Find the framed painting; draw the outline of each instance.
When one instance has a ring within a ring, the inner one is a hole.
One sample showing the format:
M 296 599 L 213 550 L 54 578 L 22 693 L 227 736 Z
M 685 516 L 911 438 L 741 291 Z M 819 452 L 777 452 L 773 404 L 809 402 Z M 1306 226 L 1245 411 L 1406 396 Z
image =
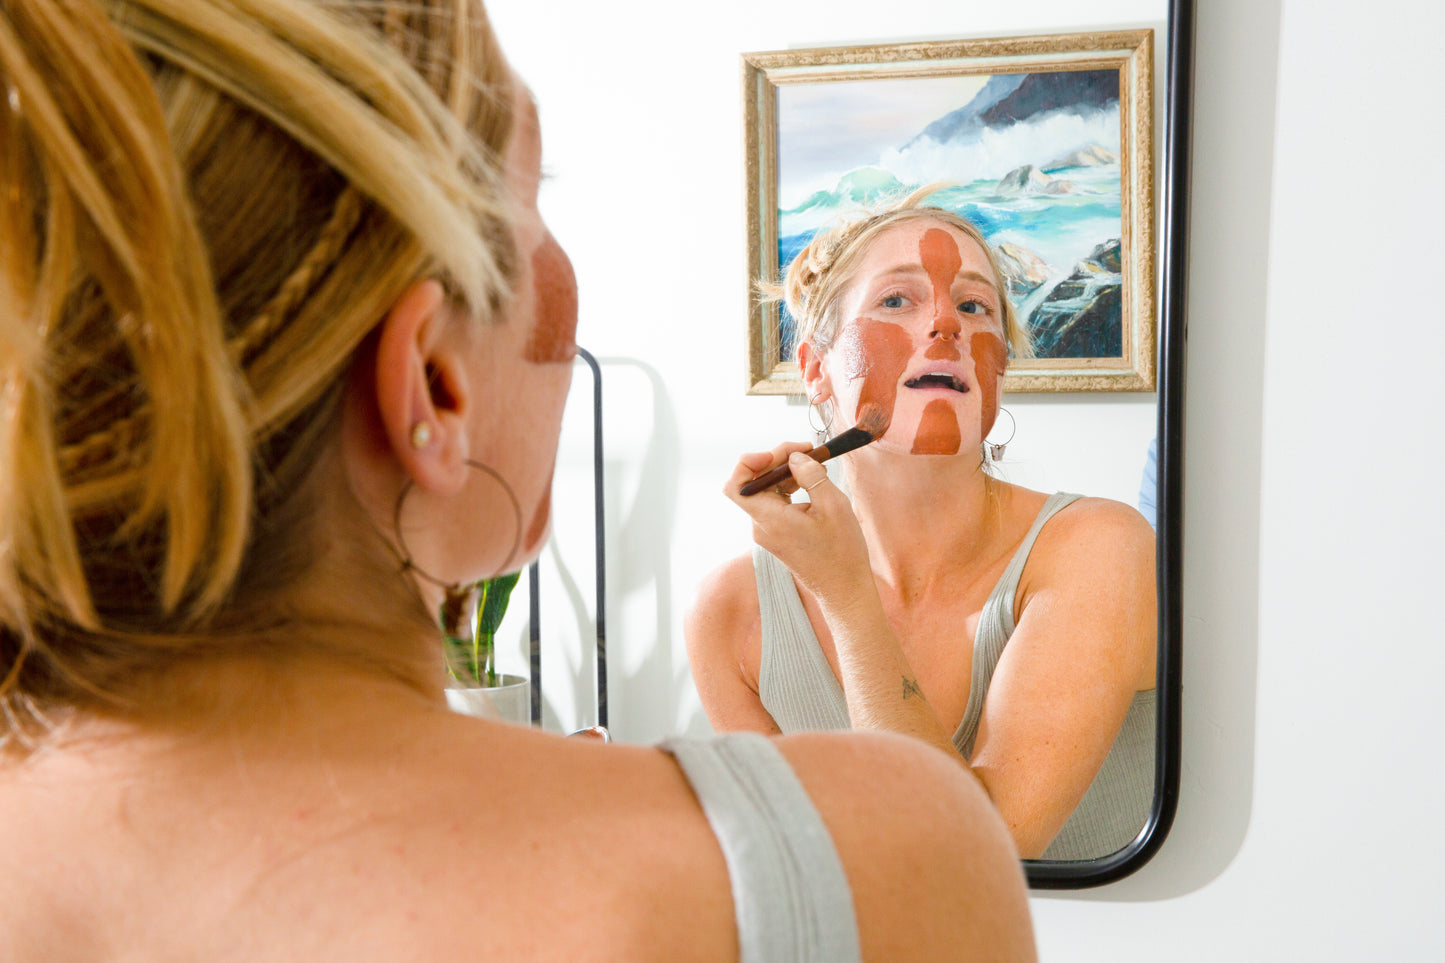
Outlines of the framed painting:
M 779 279 L 816 233 L 850 216 L 931 183 L 944 185 L 928 200 L 977 224 L 999 260 L 1015 309 L 1033 337 L 1034 358 L 1010 357 L 1003 388 L 1009 392 L 1146 391 L 1156 390 L 1152 29 L 760 52 L 743 54 L 747 189 L 749 394 L 803 394 L 796 362 L 794 324 L 785 307 L 767 302 L 755 288 L 759 279 Z

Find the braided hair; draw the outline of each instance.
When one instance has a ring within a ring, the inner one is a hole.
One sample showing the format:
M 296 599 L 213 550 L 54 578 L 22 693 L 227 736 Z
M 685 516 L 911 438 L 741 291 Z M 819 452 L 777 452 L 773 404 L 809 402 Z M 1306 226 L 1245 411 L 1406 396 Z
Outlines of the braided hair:
M 269 616 L 268 594 L 307 563 L 316 495 L 305 482 L 335 432 L 346 373 L 358 349 L 407 285 L 432 275 L 475 317 L 493 317 L 510 295 L 516 267 L 501 161 L 512 127 L 512 79 L 479 0 L 338 3 L 315 0 L 7 0 L 0 9 L 0 743 L 44 725 L 47 711 L 74 704 L 123 712 L 132 705 L 130 678 L 254 636 Z

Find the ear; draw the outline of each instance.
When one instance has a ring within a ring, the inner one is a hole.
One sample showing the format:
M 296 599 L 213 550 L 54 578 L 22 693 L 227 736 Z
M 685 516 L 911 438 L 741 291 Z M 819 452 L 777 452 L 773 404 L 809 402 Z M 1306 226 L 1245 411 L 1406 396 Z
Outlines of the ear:
M 376 406 L 391 452 L 407 475 L 419 488 L 444 494 L 454 493 L 465 483 L 470 446 L 467 430 L 467 415 L 471 396 L 459 344 L 451 335 L 450 306 L 439 281 L 426 278 L 411 285 L 393 305 L 380 325 L 376 351 L 374 385 Z
M 815 350 L 810 342 L 804 341 L 798 344 L 796 351 L 800 374 L 807 391 L 809 402 L 815 405 L 825 402 L 834 395 L 830 379 L 823 365 L 823 355 Z

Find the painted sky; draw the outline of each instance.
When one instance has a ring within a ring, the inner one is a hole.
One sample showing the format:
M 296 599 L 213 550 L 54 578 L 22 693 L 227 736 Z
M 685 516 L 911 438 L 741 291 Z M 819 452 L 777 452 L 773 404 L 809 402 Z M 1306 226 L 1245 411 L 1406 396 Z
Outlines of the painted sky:
M 778 157 L 780 207 L 786 210 L 818 190 L 832 190 L 843 175 L 860 167 L 877 164 L 887 148 L 898 148 L 937 118 L 968 103 L 989 79 L 985 76 L 971 76 L 849 81 L 779 86 L 778 91 L 778 125 L 782 135 Z

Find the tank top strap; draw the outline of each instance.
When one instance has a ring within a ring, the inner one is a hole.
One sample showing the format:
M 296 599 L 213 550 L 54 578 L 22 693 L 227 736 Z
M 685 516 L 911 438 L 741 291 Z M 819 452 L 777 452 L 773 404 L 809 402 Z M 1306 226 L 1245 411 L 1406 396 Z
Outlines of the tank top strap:
M 850 726 L 844 692 L 821 649 L 792 576 L 782 562 L 762 548 L 754 546 L 753 559 L 761 625 L 761 647 L 759 677 L 759 700 L 784 733 L 811 730 L 847 730 Z
M 739 732 L 710 739 L 670 739 L 659 746 L 674 757 L 690 783 L 722 850 L 731 883 L 741 959 L 744 963 L 826 963 L 861 960 L 851 888 L 832 838 L 805 789 L 773 742 L 756 733 Z
M 1057 492 L 1046 499 L 1028 532 L 984 604 L 980 617 L 973 646 L 969 697 L 963 718 L 953 737 L 954 744 L 965 758 L 971 758 L 984 702 L 996 667 L 1006 644 L 1015 628 L 1014 613 L 1017 588 L 1032 548 L 1040 532 L 1049 519 L 1082 496 L 1074 493 Z

